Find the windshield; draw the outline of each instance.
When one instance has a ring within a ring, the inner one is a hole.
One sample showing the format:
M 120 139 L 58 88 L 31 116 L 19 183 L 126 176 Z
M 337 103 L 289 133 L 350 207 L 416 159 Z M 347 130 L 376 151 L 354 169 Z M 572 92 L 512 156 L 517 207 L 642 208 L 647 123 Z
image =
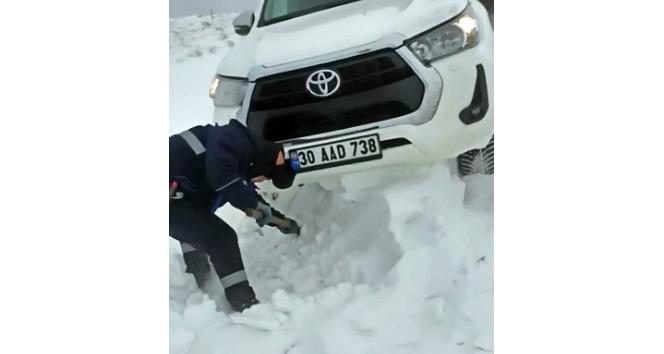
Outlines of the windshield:
M 334 7 L 359 0 L 265 0 L 260 20 L 257 26 L 263 26 L 301 16 L 311 13 Z

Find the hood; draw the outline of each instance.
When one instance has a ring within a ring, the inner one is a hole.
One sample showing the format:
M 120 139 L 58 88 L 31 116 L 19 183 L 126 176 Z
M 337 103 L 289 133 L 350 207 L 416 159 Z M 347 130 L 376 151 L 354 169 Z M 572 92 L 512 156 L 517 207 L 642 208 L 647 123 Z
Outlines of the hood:
M 269 67 L 283 64 L 371 43 L 391 34 L 396 34 L 409 38 L 446 21 L 461 13 L 469 0 L 361 0 L 263 27 L 253 28 L 251 33 L 241 41 L 221 62 L 218 73 L 223 75 L 245 77 L 251 68 L 258 65 Z

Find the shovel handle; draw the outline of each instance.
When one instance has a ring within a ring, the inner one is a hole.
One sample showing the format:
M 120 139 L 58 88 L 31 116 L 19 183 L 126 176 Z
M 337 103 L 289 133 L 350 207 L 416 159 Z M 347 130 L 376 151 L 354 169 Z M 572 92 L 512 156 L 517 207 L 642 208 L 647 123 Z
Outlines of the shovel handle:
M 286 227 L 290 225 L 291 224 L 287 221 L 283 219 L 277 218 L 279 217 L 272 216 L 270 223 L 272 223 L 282 227 Z
M 269 222 L 280 226 L 287 226 L 289 225 L 287 221 L 274 216 L 272 216 Z M 250 209 L 249 211 L 248 209 L 247 215 L 251 217 L 256 219 L 260 219 L 263 217 L 262 213 L 258 210 L 254 209 Z
M 274 216 L 273 215 L 268 223 L 276 225 L 279 227 L 283 227 L 285 228 L 291 226 L 289 222 L 287 220 Z M 250 209 L 247 211 L 247 215 L 256 219 L 258 219 L 262 218 L 262 213 L 258 210 L 254 209 Z M 300 233 L 299 230 L 299 226 L 298 228 L 297 235 L 301 234 Z

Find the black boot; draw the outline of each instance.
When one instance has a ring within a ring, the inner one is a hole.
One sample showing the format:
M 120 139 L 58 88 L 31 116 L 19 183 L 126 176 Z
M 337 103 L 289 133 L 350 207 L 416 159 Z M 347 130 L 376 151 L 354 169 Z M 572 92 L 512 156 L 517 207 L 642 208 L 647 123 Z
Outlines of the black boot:
M 225 289 L 225 294 L 228 301 L 232 307 L 235 311 L 240 312 L 254 305 L 259 303 L 252 288 L 247 281 L 243 281 Z
M 205 285 L 210 277 L 211 272 L 211 268 L 206 254 L 197 250 L 194 250 L 189 252 L 183 253 L 183 257 L 186 265 L 186 272 L 192 274 L 194 277 L 199 289 L 203 290 Z

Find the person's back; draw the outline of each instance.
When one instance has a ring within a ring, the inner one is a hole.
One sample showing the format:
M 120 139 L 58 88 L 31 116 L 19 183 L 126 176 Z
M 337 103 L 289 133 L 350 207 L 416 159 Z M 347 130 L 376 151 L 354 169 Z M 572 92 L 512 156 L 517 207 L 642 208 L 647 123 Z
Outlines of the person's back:
M 169 168 L 170 178 L 176 181 L 185 195 L 213 208 L 222 205 L 208 205 L 218 199 L 220 189 L 236 179 L 243 180 L 249 179 L 259 172 L 250 170 L 256 159 L 257 146 L 247 129 L 234 119 L 229 124 L 221 126 L 210 125 L 193 127 L 187 131 L 170 137 L 169 142 L 170 155 Z M 254 206 L 252 201 L 248 201 L 249 205 L 245 202 L 241 202 L 243 207 Z
M 272 179 L 276 187 L 287 188 L 293 183 L 294 173 L 285 162 L 281 145 L 262 141 L 257 144 L 243 125 L 233 119 L 227 126 L 198 126 L 169 138 L 169 174 L 171 199 L 169 209 L 169 234 L 183 243 L 183 252 L 188 271 L 194 274 L 198 285 L 202 288 L 210 272 L 206 255 L 210 256 L 229 301 L 235 310 L 241 310 L 257 303 L 253 289 L 249 286 L 234 230 L 214 214 L 216 209 L 228 202 L 238 209 L 255 218 L 259 226 L 269 225 L 277 227 L 281 232 L 286 234 L 299 232 L 299 227 L 295 221 L 286 218 L 282 227 L 271 223 L 273 215 L 282 215 L 270 207 L 257 194 L 251 179 Z
M 169 177 L 179 183 L 181 190 L 186 189 L 189 195 L 194 196 L 192 190 L 199 190 L 207 194 L 209 191 L 202 191 L 206 185 L 205 180 L 205 155 L 196 153 L 187 139 L 191 139 L 191 133 L 195 136 L 204 148 L 207 141 L 208 132 L 212 126 L 208 125 L 205 126 L 196 126 L 183 133 L 173 135 L 169 137 Z

